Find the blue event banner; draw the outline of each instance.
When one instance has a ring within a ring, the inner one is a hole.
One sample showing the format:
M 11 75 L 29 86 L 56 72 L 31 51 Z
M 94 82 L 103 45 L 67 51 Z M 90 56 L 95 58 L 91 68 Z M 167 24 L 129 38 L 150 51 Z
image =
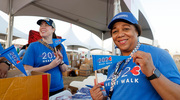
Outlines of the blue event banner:
M 53 42 L 54 47 L 55 47 L 60 44 L 67 39 L 53 39 L 52 38 Z
M 109 55 L 92 55 L 93 65 L 93 69 L 94 71 L 102 68 L 108 66 L 115 65 L 117 62 L 122 61 L 125 59 L 129 58 L 131 56 L 123 56 Z
M 10 47 L 6 49 L 1 52 L 0 57 L 4 57 L 8 60 L 15 66 L 23 73 L 27 76 L 27 74 L 21 61 L 19 56 L 18 55 L 18 54 L 13 44 L 11 47 L 10 45 Z

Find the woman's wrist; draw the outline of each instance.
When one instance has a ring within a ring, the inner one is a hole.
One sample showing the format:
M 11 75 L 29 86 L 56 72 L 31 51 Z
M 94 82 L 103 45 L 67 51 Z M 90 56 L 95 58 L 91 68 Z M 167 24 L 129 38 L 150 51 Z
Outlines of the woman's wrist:
M 60 64 L 62 66 L 64 64 L 65 64 L 63 60 Z
M 9 66 L 8 70 L 10 70 L 11 66 L 11 63 L 5 60 L 1 61 L 0 62 L 0 63 L 4 63 L 8 65 Z

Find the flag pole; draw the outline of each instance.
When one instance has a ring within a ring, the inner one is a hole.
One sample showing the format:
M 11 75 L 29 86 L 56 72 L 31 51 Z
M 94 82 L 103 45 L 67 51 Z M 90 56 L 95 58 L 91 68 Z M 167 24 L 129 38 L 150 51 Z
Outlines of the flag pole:
M 55 52 L 57 55 L 57 50 L 55 46 Z
M 97 74 L 97 70 L 95 70 L 95 85 L 98 85 L 98 81 Z
M 56 55 L 58 55 L 56 47 L 55 46 L 55 51 Z

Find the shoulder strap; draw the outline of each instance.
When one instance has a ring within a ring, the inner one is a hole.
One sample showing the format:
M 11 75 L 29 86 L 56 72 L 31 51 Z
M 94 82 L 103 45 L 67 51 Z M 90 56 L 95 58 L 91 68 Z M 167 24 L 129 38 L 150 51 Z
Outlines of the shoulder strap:
M 54 52 L 55 52 L 54 48 L 53 48 L 48 44 L 40 39 L 40 40 L 37 41 L 39 42 Z

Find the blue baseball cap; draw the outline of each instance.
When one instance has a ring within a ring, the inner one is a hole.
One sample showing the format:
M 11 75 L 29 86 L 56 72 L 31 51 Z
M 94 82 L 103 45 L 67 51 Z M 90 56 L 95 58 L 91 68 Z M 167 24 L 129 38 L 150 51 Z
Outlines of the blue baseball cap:
M 136 18 L 134 17 L 132 13 L 128 12 L 121 12 L 119 13 L 113 17 L 111 21 L 108 26 L 109 29 L 111 29 L 115 23 L 122 20 L 123 21 L 124 20 L 129 22 L 133 24 L 138 24 L 138 22 Z
M 55 28 L 55 23 L 53 22 L 54 21 L 49 18 L 45 18 L 47 19 L 41 19 L 37 21 L 37 24 L 40 25 L 42 21 L 45 21 L 46 23 L 54 28 Z

